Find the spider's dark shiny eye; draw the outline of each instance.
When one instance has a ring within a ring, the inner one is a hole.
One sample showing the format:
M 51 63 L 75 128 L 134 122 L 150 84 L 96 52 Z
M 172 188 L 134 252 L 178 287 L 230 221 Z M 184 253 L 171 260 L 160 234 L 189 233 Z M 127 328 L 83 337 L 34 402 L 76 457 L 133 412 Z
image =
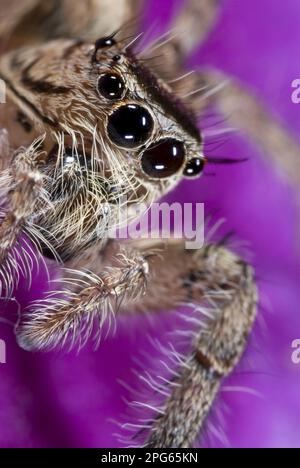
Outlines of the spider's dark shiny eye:
M 143 154 L 141 160 L 141 167 L 145 174 L 152 178 L 164 178 L 169 177 L 177 173 L 184 163 L 186 154 L 184 144 L 176 139 L 168 138 L 157 143 L 149 147 Z
M 95 48 L 97 50 L 101 48 L 111 47 L 117 44 L 116 43 L 116 42 L 112 36 L 108 37 L 101 38 L 96 41 Z
M 122 98 L 124 94 L 125 89 L 125 85 L 122 79 L 118 75 L 114 74 L 106 74 L 99 78 L 98 83 L 98 89 L 100 94 L 107 99 L 113 100 Z
M 190 178 L 199 176 L 203 171 L 205 164 L 205 159 L 201 158 L 194 158 L 189 161 L 188 162 L 184 170 L 183 176 Z
M 122 147 L 129 148 L 137 147 L 146 142 L 152 132 L 154 123 L 150 113 L 144 108 L 135 104 L 128 104 L 119 108 L 109 117 L 107 129 L 108 130 L 108 134 L 112 142 Z

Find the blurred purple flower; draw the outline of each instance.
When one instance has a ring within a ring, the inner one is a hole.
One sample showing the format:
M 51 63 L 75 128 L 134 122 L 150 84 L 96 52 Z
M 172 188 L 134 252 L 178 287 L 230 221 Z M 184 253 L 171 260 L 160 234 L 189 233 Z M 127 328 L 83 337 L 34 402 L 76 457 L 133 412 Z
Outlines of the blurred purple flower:
M 234 230 L 236 240 L 247 241 L 256 271 L 261 297 L 259 317 L 247 351 L 237 371 L 225 382 L 215 407 L 222 413 L 222 425 L 228 441 L 221 442 L 214 428 L 220 417 L 212 414 L 210 436 L 204 438 L 205 445 L 243 447 L 300 447 L 300 367 L 291 362 L 291 342 L 300 337 L 299 242 L 299 214 L 294 193 L 249 141 L 234 133 L 213 154 L 249 157 L 248 163 L 214 168 L 215 176 L 208 176 L 194 182 L 184 183 L 168 197 L 168 200 L 205 202 L 206 212 L 213 213 L 213 221 L 225 217 L 224 232 Z M 137 388 L 139 379 L 130 369 L 136 368 L 135 358 L 139 359 L 147 370 L 148 360 L 143 357 L 151 352 L 152 359 L 159 361 L 161 353 L 148 344 L 147 335 L 159 338 L 162 343 L 166 332 L 174 329 L 173 314 L 154 315 L 152 323 L 144 317 L 126 319 L 126 327 L 121 322 L 116 336 L 110 337 L 94 352 L 90 344 L 78 354 L 47 353 L 26 353 L 18 348 L 11 328 L 0 323 L 0 337 L 7 342 L 7 365 L 0 364 L 0 447 L 115 447 L 120 445 L 115 432 L 123 433 L 111 420 L 122 420 L 127 408 L 123 397 L 129 398 L 129 394 L 117 381 L 121 380 L 130 387 Z M 300 131 L 300 107 L 291 103 L 291 81 L 299 76 L 298 62 L 300 34 L 299 25 L 300 1 L 278 2 L 271 0 L 226 0 L 218 23 L 205 44 L 190 60 L 191 67 L 208 64 L 236 77 L 257 91 L 271 110 L 279 114 L 295 135 Z M 162 29 L 167 28 L 172 0 L 157 1 L 152 0 L 147 3 L 147 25 L 157 21 Z M 46 286 L 46 276 L 42 273 L 36 274 L 30 293 L 21 284 L 16 298 L 23 306 L 38 296 Z

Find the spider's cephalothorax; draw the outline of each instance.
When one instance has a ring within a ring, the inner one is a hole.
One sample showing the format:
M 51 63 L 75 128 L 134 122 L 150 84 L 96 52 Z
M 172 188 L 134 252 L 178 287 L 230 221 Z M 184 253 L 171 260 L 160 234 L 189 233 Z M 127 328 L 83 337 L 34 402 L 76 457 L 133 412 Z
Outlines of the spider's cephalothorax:
M 116 213 L 124 204 L 128 209 L 127 223 L 137 215 L 134 208 L 140 201 L 149 205 L 164 194 L 183 178 L 194 178 L 201 174 L 205 162 L 197 118 L 212 104 L 235 126 L 248 132 L 295 182 L 299 183 L 299 148 L 288 134 L 240 84 L 227 79 L 227 86 L 219 84 L 225 79 L 220 72 L 205 69 L 192 74 L 185 71 L 184 60 L 206 35 L 215 19 L 221 0 L 187 0 L 173 23 L 175 33 L 143 51 L 139 60 L 132 50 L 133 39 L 118 39 L 119 34 L 107 36 L 129 20 L 142 0 L 48 0 L 8 0 L 1 4 L 0 27 L 0 78 L 7 91 L 6 104 L 0 105 L 0 195 L 2 204 L 0 228 L 0 283 L 2 295 L 11 293 L 19 267 L 30 277 L 32 262 L 19 239 L 22 234 L 29 236 L 43 254 L 61 260 L 64 267 L 61 272 L 62 287 L 28 306 L 15 330 L 18 342 L 26 350 L 51 348 L 65 344 L 82 346 L 93 332 L 100 337 L 104 322 L 110 323 L 117 314 L 173 309 L 185 304 L 194 305 L 195 315 L 188 321 L 197 327 L 191 334 L 190 348 L 186 355 L 178 356 L 177 368 L 169 381 L 149 379 L 150 387 L 167 398 L 140 433 L 146 447 L 191 447 L 203 427 L 223 378 L 232 371 L 241 358 L 256 315 L 257 294 L 252 268 L 221 243 L 206 245 L 201 250 L 186 250 L 184 240 L 169 239 L 159 243 L 152 240 L 107 241 L 109 231 L 118 223 Z M 159 57 L 154 73 L 153 56 Z M 144 417 L 135 427 L 143 428 Z M 136 28 L 127 24 L 131 32 Z
M 6 83 L 11 107 L 20 128 L 11 142 L 17 149 L 20 131 L 29 139 L 44 133 L 41 149 L 45 152 L 46 163 L 40 171 L 45 175 L 44 186 L 50 200 L 37 201 L 37 211 L 33 217 L 34 222 L 42 231 L 44 236 L 61 258 L 66 259 L 96 240 L 97 236 L 104 240 L 106 232 L 115 221 L 114 205 L 126 197 L 128 206 L 142 201 L 149 204 L 174 186 L 181 177 L 196 177 L 202 172 L 204 161 L 201 137 L 193 115 L 172 93 L 169 87 L 136 59 L 130 47 L 111 36 L 99 39 L 93 44 L 75 40 L 57 40 L 38 47 L 20 49 L 4 56 L 0 63 L 0 76 Z M 16 123 L 11 121 L 2 123 L 7 129 Z

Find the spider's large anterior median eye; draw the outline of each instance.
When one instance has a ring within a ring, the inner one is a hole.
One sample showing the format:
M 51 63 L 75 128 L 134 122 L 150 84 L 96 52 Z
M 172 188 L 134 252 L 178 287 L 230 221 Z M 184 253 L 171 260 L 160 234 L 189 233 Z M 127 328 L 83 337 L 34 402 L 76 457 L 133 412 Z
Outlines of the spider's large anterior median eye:
M 125 85 L 121 77 L 115 74 L 105 74 L 99 78 L 98 83 L 98 90 L 101 95 L 107 99 L 113 100 L 120 99 L 123 97 L 125 89 Z
M 147 149 L 143 154 L 141 160 L 141 167 L 145 174 L 152 178 L 164 178 L 169 177 L 177 173 L 184 163 L 186 154 L 184 144 L 176 139 L 168 138 L 161 141 L 147 148 Z
M 119 108 L 109 117 L 107 129 L 109 137 L 113 143 L 122 147 L 129 148 L 137 147 L 146 142 L 152 132 L 154 123 L 150 113 L 144 108 L 135 104 L 128 104 Z

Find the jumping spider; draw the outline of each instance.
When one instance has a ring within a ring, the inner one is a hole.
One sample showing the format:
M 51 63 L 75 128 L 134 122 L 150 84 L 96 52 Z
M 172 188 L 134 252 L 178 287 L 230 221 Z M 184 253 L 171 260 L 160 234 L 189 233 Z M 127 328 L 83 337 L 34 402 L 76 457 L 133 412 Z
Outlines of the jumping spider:
M 105 0 L 55 1 L 24 0 L 4 2 L 0 24 L 2 55 L 0 61 L 0 78 L 6 83 L 7 103 L 1 106 L 0 125 L 8 139 L 8 146 L 1 145 L 2 172 L 0 180 L 3 205 L 0 238 L 2 293 L 9 296 L 17 276 L 16 261 L 25 255 L 19 240 L 22 233 L 35 243 L 41 255 L 64 263 L 63 294 L 51 294 L 45 299 L 33 304 L 22 317 L 16 331 L 20 346 L 28 350 L 51 348 L 61 344 L 85 343 L 93 329 L 100 330 L 105 320 L 121 311 L 148 311 L 174 308 L 188 301 L 197 305 L 210 295 L 214 296 L 215 315 L 208 321 L 205 334 L 200 330 L 193 339 L 190 352 L 169 389 L 169 394 L 144 441 L 145 447 L 190 447 L 201 430 L 223 379 L 232 371 L 241 358 L 255 318 L 257 297 L 252 268 L 222 245 L 208 245 L 197 251 L 185 249 L 185 241 L 130 241 L 122 243 L 108 239 L 107 233 L 116 221 L 115 209 L 105 210 L 106 205 L 114 206 L 121 197 L 126 196 L 128 208 L 142 201 L 150 204 L 164 195 L 184 178 L 199 177 L 207 161 L 203 154 L 203 140 L 196 120 L 212 102 L 237 125 L 258 141 L 275 161 L 279 162 L 293 180 L 298 181 L 299 149 L 286 133 L 239 84 L 229 81 L 225 87 L 217 87 L 223 78 L 220 73 L 206 70 L 184 75 L 181 81 L 176 78 L 182 74 L 185 58 L 207 34 L 221 4 L 220 0 L 188 0 L 172 26 L 176 34 L 138 55 L 134 51 L 134 27 L 128 21 L 140 2 L 132 0 L 120 0 L 117 6 Z M 151 56 L 160 54 L 165 60 L 158 66 L 152 65 Z M 130 37 L 123 35 L 127 27 Z

